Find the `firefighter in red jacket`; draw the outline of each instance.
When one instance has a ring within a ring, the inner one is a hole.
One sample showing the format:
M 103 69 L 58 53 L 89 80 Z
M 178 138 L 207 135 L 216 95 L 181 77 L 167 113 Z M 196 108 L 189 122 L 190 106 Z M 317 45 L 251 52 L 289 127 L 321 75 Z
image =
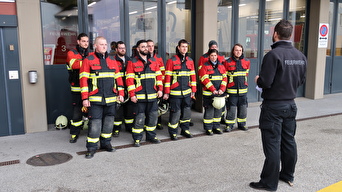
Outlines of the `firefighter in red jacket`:
M 150 57 L 151 57 L 155 58 L 158 64 L 160 69 L 163 76 L 163 82 L 164 84 L 165 71 L 165 67 L 164 62 L 162 57 L 157 54 L 155 48 L 153 40 L 149 39 L 148 41 L 147 39 L 148 52 L 149 50 Z M 161 114 L 158 118 L 157 126 L 156 128 L 160 130 L 164 129 L 163 128 L 162 124 L 161 123 Z
M 244 58 L 243 51 L 243 46 L 240 44 L 235 44 L 231 50 L 232 56 L 226 61 L 225 66 L 227 71 L 228 77 L 227 92 L 229 95 L 228 101 L 226 106 L 227 110 L 226 121 L 226 129 L 223 131 L 227 132 L 231 131 L 233 128 L 237 118 L 238 129 L 247 131 L 248 129 L 246 125 L 247 111 L 248 102 L 247 104 L 247 96 L 248 86 L 247 79 L 250 67 L 250 61 Z
M 205 130 L 207 135 L 213 135 L 213 133 L 222 134 L 222 132 L 220 128 L 220 124 L 222 112 L 224 109 L 224 105 L 222 108 L 218 109 L 213 106 L 213 97 L 225 97 L 225 94 L 227 82 L 227 76 L 225 66 L 217 59 L 218 55 L 218 51 L 215 49 L 210 49 L 208 52 L 209 56 L 209 60 L 203 64 L 201 69 L 199 71 L 199 77 L 203 86 L 203 106 L 205 109 L 203 120 L 203 126 Z
M 124 82 L 125 96 L 125 103 L 121 103 L 119 107 L 117 109 L 115 118 L 114 122 L 113 135 L 114 137 L 118 137 L 121 130 L 121 127 L 124 121 L 126 131 L 131 132 L 133 125 L 134 119 L 134 115 L 132 103 L 128 99 L 127 86 L 125 86 L 125 74 L 128 63 L 129 60 L 130 62 L 130 56 L 129 58 L 126 54 L 126 46 L 124 42 L 119 40 L 116 44 L 115 52 L 116 52 L 115 56 L 114 56 L 118 64 L 119 70 L 120 70 L 120 74 Z
M 91 54 L 85 59 L 80 71 L 80 77 L 81 93 L 83 102 L 83 106 L 89 108 L 88 117 L 90 121 L 86 145 L 87 149 L 86 158 L 92 158 L 94 155 L 98 147 L 98 143 L 100 142 L 100 148 L 110 152 L 115 151 L 111 144 L 111 139 L 117 100 L 122 102 L 124 94 L 122 77 L 120 75 L 117 62 L 113 56 L 109 56 L 107 52 L 107 42 L 105 38 L 100 36 L 95 39 L 94 45 L 95 47 L 95 52 Z
M 211 49 L 215 49 L 218 50 L 218 45 L 216 41 L 215 40 L 211 40 L 210 42 L 209 40 L 208 47 L 209 47 L 208 52 L 204 54 L 199 58 L 198 65 L 198 70 L 200 70 L 203 64 L 209 60 L 209 54 L 208 54 Z M 217 56 L 217 60 L 222 63 L 226 62 L 225 61 L 225 57 L 222 55 L 218 54 Z M 225 115 L 225 110 L 222 111 L 221 122 L 223 122 L 223 124 L 225 124 L 225 120 L 224 113 Z
M 209 60 L 209 53 L 210 49 L 214 49 L 218 50 L 218 45 L 216 41 L 215 40 L 211 40 L 208 44 L 209 50 L 208 48 L 208 52 L 202 55 L 199 59 L 198 66 L 198 70 L 200 70 L 203 64 Z M 222 55 L 218 54 L 217 57 L 218 61 L 222 63 L 225 61 L 225 57 Z
M 177 140 L 178 126 L 181 128 L 181 135 L 189 138 L 193 137 L 189 130 L 189 127 L 191 119 L 191 98 L 195 97 L 196 89 L 196 76 L 195 72 L 194 63 L 192 59 L 187 55 L 188 49 L 188 43 L 185 39 L 181 39 L 178 43 L 176 50 L 177 54 L 168 59 L 166 66 L 165 78 L 164 99 L 169 100 L 170 106 L 170 114 L 169 118 L 168 129 L 170 136 L 172 140 Z
M 79 75 L 80 69 L 82 65 L 83 60 L 87 57 L 89 53 L 88 49 L 89 43 L 89 39 L 86 33 L 82 33 L 78 35 L 76 48 L 70 50 L 67 54 L 67 66 L 69 74 L 69 80 L 71 88 L 72 96 L 73 114 L 72 119 L 70 122 L 71 126 L 70 127 L 70 131 L 71 137 L 69 141 L 71 143 L 77 142 L 83 123 L 82 102 L 81 96 L 81 92 L 79 80 Z
M 163 91 L 162 74 L 158 64 L 154 58 L 150 58 L 148 52 L 147 44 L 146 40 L 139 40 L 136 45 L 138 53 L 138 55 L 134 57 L 129 61 L 126 72 L 126 84 L 128 88 L 129 96 L 132 102 L 136 104 L 136 113 L 135 117 L 134 126 L 132 129 L 132 135 L 134 142 L 134 147 L 140 147 L 143 134 L 145 128 L 146 131 L 146 140 L 156 144 L 161 142 L 156 136 L 155 130 L 157 125 L 158 111 L 157 98 L 162 97 L 163 95 Z

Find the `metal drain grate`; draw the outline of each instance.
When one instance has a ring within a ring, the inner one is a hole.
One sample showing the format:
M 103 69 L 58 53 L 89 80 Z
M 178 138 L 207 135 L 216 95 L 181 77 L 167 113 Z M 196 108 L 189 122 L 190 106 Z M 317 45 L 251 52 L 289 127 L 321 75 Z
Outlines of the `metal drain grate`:
M 20 163 L 20 160 L 12 160 L 10 161 L 0 162 L 0 166 L 5 166 L 9 165 L 18 164 Z
M 50 153 L 40 154 L 32 157 L 27 160 L 26 163 L 33 166 L 48 166 L 60 164 L 64 163 L 72 159 L 72 156 L 70 154 L 57 152 L 54 152 Z

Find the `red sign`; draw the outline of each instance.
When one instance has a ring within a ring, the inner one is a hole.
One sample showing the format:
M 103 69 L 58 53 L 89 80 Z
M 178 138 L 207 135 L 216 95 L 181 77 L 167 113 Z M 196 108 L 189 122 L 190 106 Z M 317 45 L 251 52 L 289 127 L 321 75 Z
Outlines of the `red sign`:
M 328 26 L 326 25 L 322 25 L 320 28 L 320 35 L 324 37 L 327 35 L 328 35 Z
M 55 46 L 54 44 L 45 44 L 44 47 L 44 64 L 47 65 L 52 65 L 53 63 L 54 56 Z

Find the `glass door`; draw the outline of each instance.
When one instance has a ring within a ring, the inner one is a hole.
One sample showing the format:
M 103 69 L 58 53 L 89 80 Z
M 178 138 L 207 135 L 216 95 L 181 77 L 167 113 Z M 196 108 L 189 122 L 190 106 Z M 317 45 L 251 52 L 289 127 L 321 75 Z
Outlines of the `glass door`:
M 331 72 L 332 70 L 331 79 L 331 93 L 337 93 L 342 92 L 342 83 L 341 85 L 342 79 L 341 73 L 342 69 L 342 0 L 339 0 L 337 9 L 336 18 L 336 22 L 334 28 L 336 28 L 336 32 L 333 40 L 335 43 L 334 50 L 335 48 L 335 53 L 333 58 L 332 67 Z
M 166 46 L 166 59 L 167 59 L 175 54 L 176 46 L 178 45 L 178 41 L 181 39 L 185 39 L 189 42 L 193 41 L 192 40 L 191 37 L 191 25 L 192 27 L 191 18 L 191 0 L 166 0 L 166 41 L 167 39 Z M 192 49 L 191 43 L 190 42 L 189 50 L 190 53 Z
M 142 39 L 148 40 L 149 39 L 153 40 L 157 49 L 158 45 L 158 13 L 157 15 L 158 8 L 158 4 L 157 0 L 129 0 L 129 29 L 130 43 L 127 47 L 132 47 L 137 44 L 135 43 Z
M 90 41 L 90 48 L 92 48 L 92 43 L 94 39 L 98 36 L 102 36 L 106 38 L 108 45 L 110 45 L 113 41 L 115 42 L 121 40 L 120 33 L 120 0 L 88 0 L 87 10 L 88 12 L 89 27 Z M 108 52 L 111 50 L 108 46 Z
M 225 1 L 221 0 L 218 0 L 218 12 L 217 16 L 218 20 L 218 39 L 217 37 L 219 47 L 219 51 L 223 56 L 227 58 L 231 55 L 232 43 L 232 37 L 232 32 L 231 28 L 232 24 L 232 10 L 233 0 L 229 0 Z

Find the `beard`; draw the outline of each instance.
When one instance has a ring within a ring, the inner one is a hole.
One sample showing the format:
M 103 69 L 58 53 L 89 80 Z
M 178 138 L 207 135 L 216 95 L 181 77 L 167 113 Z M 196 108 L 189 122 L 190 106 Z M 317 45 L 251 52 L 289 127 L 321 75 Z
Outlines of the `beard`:
M 147 56 L 148 55 L 148 51 L 145 52 L 140 50 L 139 53 L 144 56 Z
M 120 53 L 122 52 L 118 52 L 117 54 L 121 57 L 125 56 L 125 52 Z

